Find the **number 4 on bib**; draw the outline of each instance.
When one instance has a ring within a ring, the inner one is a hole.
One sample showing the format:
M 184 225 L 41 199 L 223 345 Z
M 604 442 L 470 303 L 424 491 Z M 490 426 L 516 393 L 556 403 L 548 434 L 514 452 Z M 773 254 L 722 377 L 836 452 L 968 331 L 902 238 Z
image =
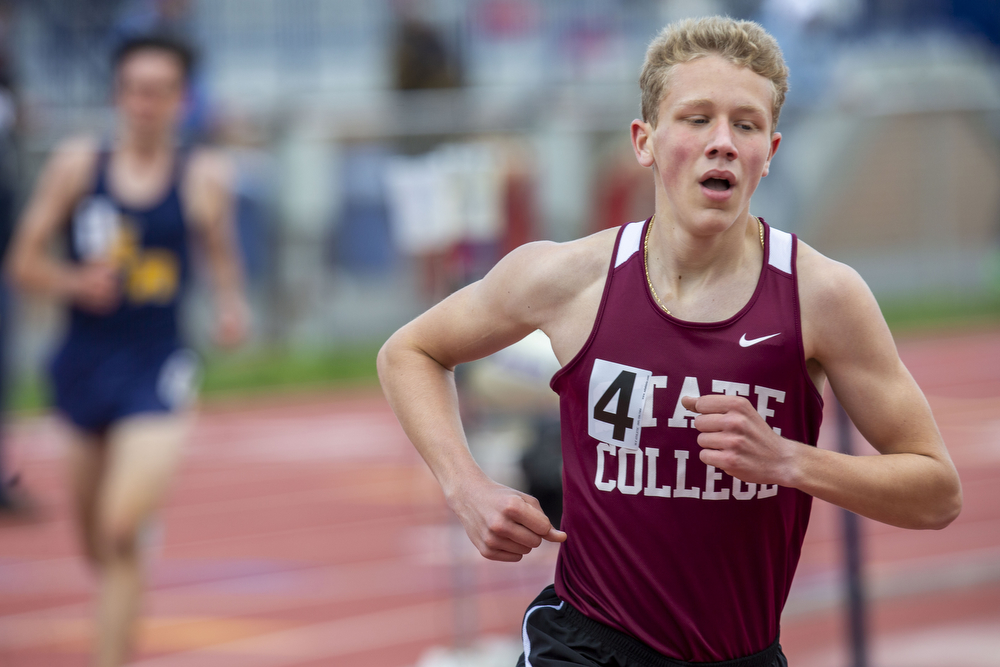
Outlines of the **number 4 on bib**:
M 598 359 L 594 363 L 589 385 L 588 408 L 588 434 L 599 441 L 637 450 L 647 389 L 652 372 Z

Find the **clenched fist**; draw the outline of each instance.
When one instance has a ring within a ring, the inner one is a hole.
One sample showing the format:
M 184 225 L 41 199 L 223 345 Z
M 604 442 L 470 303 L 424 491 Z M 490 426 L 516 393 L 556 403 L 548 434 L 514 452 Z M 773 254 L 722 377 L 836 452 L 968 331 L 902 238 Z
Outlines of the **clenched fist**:
M 561 542 L 566 540 L 566 533 L 555 529 L 542 511 L 538 501 L 532 497 L 483 477 L 463 484 L 457 492 L 449 494 L 448 503 L 461 521 L 470 539 L 484 557 L 496 561 L 516 562 L 544 541 Z
M 794 475 L 796 450 L 800 445 L 775 433 L 748 400 L 741 396 L 711 394 L 698 397 L 683 397 L 682 404 L 690 411 L 700 413 L 694 420 L 694 427 L 700 431 L 697 442 L 702 448 L 700 460 L 748 483 L 790 485 Z
M 121 274 L 112 264 L 105 262 L 94 262 L 81 265 L 75 271 L 69 284 L 70 298 L 79 308 L 97 314 L 109 314 L 117 308 L 121 300 L 122 291 L 121 282 Z

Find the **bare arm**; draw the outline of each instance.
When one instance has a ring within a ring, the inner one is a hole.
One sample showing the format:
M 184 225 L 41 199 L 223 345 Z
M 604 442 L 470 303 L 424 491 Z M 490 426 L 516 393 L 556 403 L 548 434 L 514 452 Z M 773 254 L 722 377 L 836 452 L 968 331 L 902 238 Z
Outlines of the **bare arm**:
M 800 244 L 800 263 L 813 283 L 802 290 L 804 335 L 814 342 L 812 355 L 825 372 L 835 394 L 863 436 L 880 452 L 880 456 L 853 457 L 813 448 L 803 452 L 795 474 L 797 486 L 808 493 L 871 518 L 906 528 L 944 528 L 959 514 L 962 502 L 960 481 L 924 395 L 899 358 L 894 342 L 871 291 L 856 272 Z
M 189 219 L 193 222 L 207 260 L 216 311 L 216 342 L 225 347 L 232 347 L 243 341 L 247 334 L 249 322 L 249 312 L 245 295 L 242 267 L 236 241 L 232 194 L 232 168 L 228 161 L 216 152 L 203 150 L 193 155 L 184 183 L 185 206 Z
M 471 457 L 459 416 L 453 369 L 457 364 L 481 358 L 510 345 L 540 327 L 548 333 L 564 325 L 579 298 L 606 269 L 606 263 L 587 264 L 587 244 L 594 242 L 586 240 L 572 244 L 535 243 L 519 248 L 499 262 L 483 280 L 462 289 L 396 332 L 378 354 L 378 368 L 383 390 L 407 434 L 440 483 L 450 506 L 462 521 L 470 538 L 484 556 L 495 560 L 516 561 L 544 540 L 563 541 L 565 534 L 552 528 L 535 499 L 491 481 Z M 566 339 L 561 332 L 555 338 Z
M 800 244 L 799 272 L 803 333 L 807 356 L 817 373 L 825 374 L 842 405 L 863 436 L 881 453 L 877 456 L 850 456 L 793 442 L 775 435 L 751 407 L 722 396 L 704 396 L 690 403 L 702 414 L 696 419 L 703 460 L 749 482 L 777 483 L 797 489 L 872 519 L 905 528 L 944 528 L 959 514 L 962 502 L 960 482 L 923 394 L 899 358 L 892 337 L 871 292 L 857 273 Z
M 94 312 L 108 312 L 116 306 L 120 297 L 117 273 L 108 262 L 94 261 L 75 266 L 53 255 L 50 247 L 54 238 L 66 225 L 75 208 L 90 186 L 97 152 L 96 143 L 88 139 L 77 139 L 66 142 L 55 151 L 38 179 L 35 189 L 19 221 L 5 268 L 15 284 L 24 291 L 71 301 Z

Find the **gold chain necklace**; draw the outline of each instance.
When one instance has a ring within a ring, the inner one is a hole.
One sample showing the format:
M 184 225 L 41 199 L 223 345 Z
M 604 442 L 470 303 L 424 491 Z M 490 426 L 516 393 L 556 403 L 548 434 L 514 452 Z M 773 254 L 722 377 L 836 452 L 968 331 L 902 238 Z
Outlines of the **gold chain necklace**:
M 644 270 L 648 286 L 654 298 L 658 304 L 668 315 L 672 315 L 671 311 L 664 305 L 657 294 L 649 276 L 648 265 L 648 241 L 655 219 L 655 214 L 651 219 L 644 238 L 643 251 L 644 249 Z M 764 248 L 764 237 L 763 226 L 759 218 L 751 216 L 756 220 L 758 227 L 760 241 L 762 249 Z

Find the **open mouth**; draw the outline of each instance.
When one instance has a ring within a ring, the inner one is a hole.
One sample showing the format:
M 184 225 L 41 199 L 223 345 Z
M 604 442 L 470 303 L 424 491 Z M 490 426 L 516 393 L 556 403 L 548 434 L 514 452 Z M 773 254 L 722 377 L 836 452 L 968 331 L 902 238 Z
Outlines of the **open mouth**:
M 701 182 L 702 185 L 711 190 L 720 192 L 729 190 L 732 186 L 729 180 L 724 178 L 716 178 L 712 177 L 706 179 Z

